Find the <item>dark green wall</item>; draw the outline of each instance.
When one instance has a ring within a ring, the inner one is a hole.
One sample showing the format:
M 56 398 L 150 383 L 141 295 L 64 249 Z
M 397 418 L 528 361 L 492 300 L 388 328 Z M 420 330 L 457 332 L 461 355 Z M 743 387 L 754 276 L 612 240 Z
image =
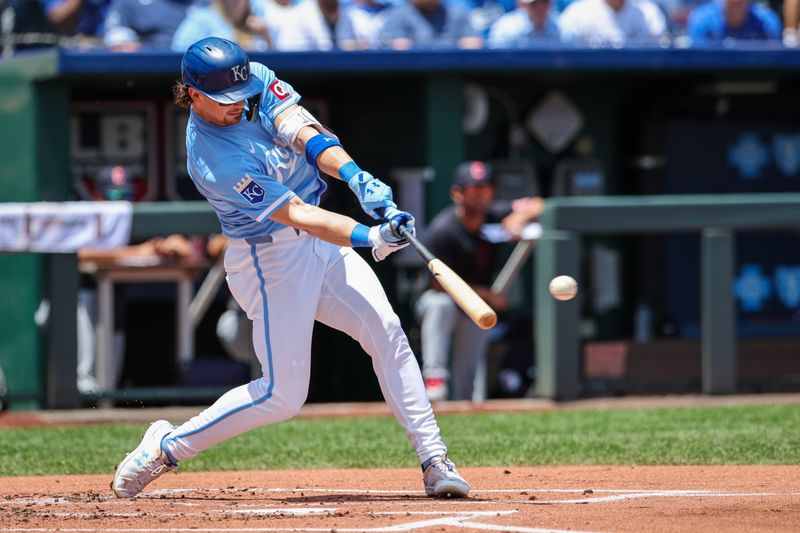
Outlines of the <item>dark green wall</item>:
M 28 67 L 21 65 L 8 65 L 0 71 L 0 112 L 2 116 L 0 135 L 0 201 L 7 202 L 22 202 L 66 199 L 69 187 L 68 168 L 67 118 L 69 107 L 68 93 L 64 86 L 44 81 L 51 66 L 46 58 L 38 61 L 31 61 Z M 6 372 L 10 396 L 26 398 L 21 402 L 14 402 L 15 408 L 38 404 L 43 389 L 40 333 L 34 322 L 34 314 L 42 297 L 42 286 L 44 257 L 36 254 L 0 254 L 0 301 L 5 309 L 0 315 L 0 364 Z

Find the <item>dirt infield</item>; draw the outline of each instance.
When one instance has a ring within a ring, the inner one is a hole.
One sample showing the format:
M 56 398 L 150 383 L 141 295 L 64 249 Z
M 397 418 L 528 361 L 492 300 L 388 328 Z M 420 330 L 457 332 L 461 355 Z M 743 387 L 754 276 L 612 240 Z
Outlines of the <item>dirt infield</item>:
M 194 473 L 164 476 L 135 500 L 116 500 L 108 488 L 110 476 L 19 477 L 2 479 L 0 490 L 0 531 L 204 531 L 208 532 L 275 531 L 423 531 L 452 532 L 468 530 L 529 532 L 561 531 L 586 532 L 626 532 L 797 531 L 800 526 L 800 466 L 690 466 L 668 467 L 599 466 L 595 467 L 556 467 L 464 468 L 463 473 L 474 486 L 470 499 L 463 500 L 432 500 L 423 495 L 420 472 L 414 469 L 328 470 Z

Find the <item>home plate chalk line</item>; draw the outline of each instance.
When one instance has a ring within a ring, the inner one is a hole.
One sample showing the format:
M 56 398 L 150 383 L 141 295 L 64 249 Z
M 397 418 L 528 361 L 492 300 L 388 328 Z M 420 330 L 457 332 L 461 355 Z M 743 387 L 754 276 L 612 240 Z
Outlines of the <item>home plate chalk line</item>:
M 502 507 L 510 504 L 543 505 L 598 504 L 645 498 L 706 498 L 710 497 L 729 498 L 783 496 L 800 496 L 800 492 L 738 492 L 703 490 L 544 488 L 519 488 L 515 489 L 475 489 L 471 490 L 472 500 L 426 500 L 420 503 L 428 507 L 432 504 L 462 507 L 495 505 Z M 403 515 L 421 519 L 394 525 L 366 528 L 335 527 L 336 532 L 361 532 L 365 533 L 402 532 L 439 527 L 450 527 L 469 530 L 503 531 L 517 533 L 568 533 L 566 530 L 489 523 L 477 520 L 516 514 L 516 509 L 472 510 L 444 509 L 440 511 L 389 511 L 369 513 L 375 515 Z M 190 530 L 198 532 L 216 533 L 289 531 L 294 532 L 331 532 L 331 527 L 280 528 L 260 527 L 237 528 L 199 527 L 138 527 L 134 528 L 44 527 L 0 527 L 0 532 L 123 532 L 164 533 Z M 344 489 L 334 488 L 178 488 L 153 490 L 139 496 L 137 501 L 189 493 L 211 494 L 216 493 L 302 493 L 398 495 L 419 494 L 420 491 L 406 490 Z M 232 515 L 267 516 L 273 515 L 322 516 L 339 512 L 339 507 L 264 507 L 264 503 L 243 501 L 237 503 L 238 509 L 218 509 L 204 513 L 148 512 L 158 518 L 188 518 L 207 517 L 209 512 Z M 12 508 L 24 506 L 29 513 L 33 504 L 47 506 L 47 513 L 51 518 L 91 518 L 94 513 L 54 511 L 53 506 L 92 504 L 128 504 L 132 500 L 119 500 L 110 495 L 90 502 L 63 497 L 0 499 L 0 505 Z M 580 498 L 491 501 L 476 498 L 493 494 L 543 494 L 580 495 Z M 136 513 L 108 512 L 102 518 L 129 518 L 141 515 Z M 414 505 L 414 501 L 403 502 L 404 509 Z M 173 502 L 180 505 L 193 506 L 191 502 Z M 593 533 L 586 531 L 568 530 L 572 533 Z

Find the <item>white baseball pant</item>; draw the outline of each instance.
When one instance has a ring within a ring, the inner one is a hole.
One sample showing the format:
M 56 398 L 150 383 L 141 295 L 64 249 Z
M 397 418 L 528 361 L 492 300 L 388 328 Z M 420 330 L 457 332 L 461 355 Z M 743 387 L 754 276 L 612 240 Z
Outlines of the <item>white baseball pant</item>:
M 162 447 L 173 462 L 186 459 L 215 444 L 260 426 L 289 419 L 299 411 L 306 399 L 309 385 L 312 330 L 315 319 L 355 338 L 370 356 L 384 397 L 397 420 L 405 430 L 421 462 L 446 450 L 436 421 L 425 391 L 419 367 L 405 335 L 378 279 L 367 263 L 351 248 L 334 245 L 289 227 L 276 233 L 272 242 L 252 244 L 242 239 L 230 239 L 225 258 L 228 284 L 232 294 L 253 322 L 253 343 L 264 373 L 262 377 L 227 392 L 210 407 L 171 432 L 162 442 Z

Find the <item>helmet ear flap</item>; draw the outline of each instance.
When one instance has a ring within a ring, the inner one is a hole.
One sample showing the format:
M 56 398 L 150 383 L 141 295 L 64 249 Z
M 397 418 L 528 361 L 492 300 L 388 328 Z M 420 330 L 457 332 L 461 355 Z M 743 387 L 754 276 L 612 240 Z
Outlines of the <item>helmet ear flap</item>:
M 246 114 L 246 118 L 248 122 L 253 122 L 258 115 L 258 110 L 260 106 L 261 96 L 261 92 L 255 96 L 251 97 L 246 100 L 248 107 Z

